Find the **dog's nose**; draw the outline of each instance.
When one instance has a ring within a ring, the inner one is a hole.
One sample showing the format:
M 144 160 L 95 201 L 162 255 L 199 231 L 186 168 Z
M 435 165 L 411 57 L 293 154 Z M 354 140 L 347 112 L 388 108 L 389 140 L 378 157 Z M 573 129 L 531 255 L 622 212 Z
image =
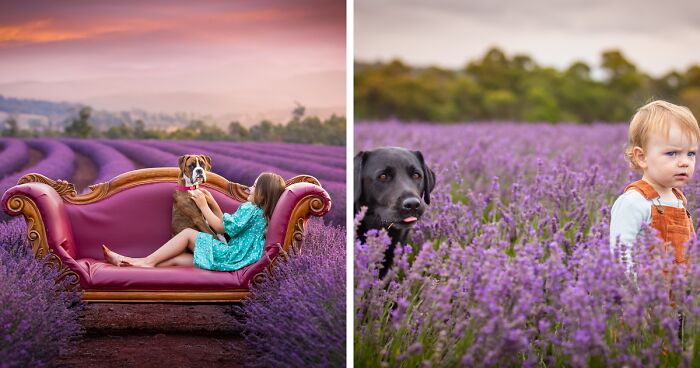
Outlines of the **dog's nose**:
M 402 203 L 402 208 L 405 210 L 417 210 L 420 205 L 420 200 L 417 198 L 413 197 L 405 199 Z

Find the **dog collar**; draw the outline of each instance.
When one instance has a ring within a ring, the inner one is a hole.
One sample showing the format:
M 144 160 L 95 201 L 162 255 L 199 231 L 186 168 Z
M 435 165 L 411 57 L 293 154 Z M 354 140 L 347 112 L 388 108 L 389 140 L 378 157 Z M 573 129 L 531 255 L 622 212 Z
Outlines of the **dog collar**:
M 176 188 L 178 190 L 193 190 L 198 189 L 198 187 L 193 185 L 194 186 L 185 186 L 177 185 Z

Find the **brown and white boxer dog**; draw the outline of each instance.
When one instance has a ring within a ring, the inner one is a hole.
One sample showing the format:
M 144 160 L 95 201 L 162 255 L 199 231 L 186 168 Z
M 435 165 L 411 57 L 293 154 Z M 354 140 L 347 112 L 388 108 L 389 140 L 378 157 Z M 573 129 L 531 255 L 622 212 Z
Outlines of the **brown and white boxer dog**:
M 206 174 L 211 168 L 211 161 L 210 157 L 203 155 L 185 155 L 178 158 L 180 171 L 178 179 L 178 184 L 173 195 L 172 220 L 171 228 L 172 236 L 177 234 L 186 228 L 192 228 L 199 231 L 208 233 L 212 235 L 216 238 L 217 234 L 208 224 L 202 213 L 195 203 L 192 199 L 193 192 L 198 190 L 199 185 L 206 182 Z

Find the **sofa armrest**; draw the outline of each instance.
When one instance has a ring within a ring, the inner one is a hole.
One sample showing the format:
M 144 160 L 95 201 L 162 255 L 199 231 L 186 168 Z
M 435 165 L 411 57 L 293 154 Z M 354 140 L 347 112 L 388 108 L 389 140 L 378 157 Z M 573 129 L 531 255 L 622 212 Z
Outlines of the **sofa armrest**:
M 12 216 L 24 215 L 27 225 L 27 237 L 31 245 L 35 258 L 41 259 L 47 256 L 51 256 L 48 261 L 59 268 L 63 264 L 73 271 L 78 271 L 75 282 L 70 283 L 74 285 L 78 283 L 82 267 L 78 266 L 74 259 L 76 254 L 75 243 L 69 217 L 62 199 L 56 190 L 47 184 L 39 183 L 27 183 L 12 187 L 5 192 L 2 198 L 2 205 L 5 212 Z M 72 273 L 65 269 L 59 280 Z
M 331 207 L 331 199 L 328 193 L 320 186 L 306 182 L 291 184 L 285 189 L 276 206 L 269 224 L 266 235 L 266 247 L 277 244 L 281 245 L 283 250 L 288 252 L 291 246 L 297 251 L 300 251 L 306 222 L 311 215 L 318 216 L 322 216 L 329 212 Z
M 271 270 L 281 252 L 300 252 L 307 220 L 311 215 L 322 216 L 329 212 L 331 207 L 331 199 L 328 193 L 318 185 L 307 182 L 299 182 L 288 185 L 282 194 L 274 210 L 266 232 L 266 242 L 262 259 L 244 269 L 241 276 L 246 284 L 259 282 L 264 276 L 265 269 Z

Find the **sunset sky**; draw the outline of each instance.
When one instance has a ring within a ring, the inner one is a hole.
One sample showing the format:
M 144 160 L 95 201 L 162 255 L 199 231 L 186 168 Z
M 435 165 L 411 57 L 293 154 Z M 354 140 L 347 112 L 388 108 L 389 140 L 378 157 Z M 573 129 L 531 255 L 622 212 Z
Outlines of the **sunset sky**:
M 515 53 L 526 53 L 542 65 L 564 68 L 581 59 L 592 66 L 599 66 L 601 51 L 613 48 L 619 49 L 643 71 L 659 77 L 673 68 L 685 71 L 690 65 L 700 63 L 700 52 L 696 49 L 700 42 L 700 2 L 696 0 L 667 0 L 662 2 L 647 0 L 530 0 L 526 1 L 460 0 L 355 0 L 355 59 L 364 61 L 389 60 L 397 57 L 413 65 L 439 65 L 452 68 L 462 68 L 468 61 L 482 57 L 489 47 L 498 46 L 511 56 Z
M 296 100 L 311 109 L 329 109 L 345 115 L 345 2 L 332 0 L 266 1 L 58 1 L 44 0 L 28 2 L 0 2 L 0 94 L 6 96 L 86 103 L 94 107 L 115 110 L 140 108 L 156 112 L 191 112 L 216 114 L 239 113 L 263 113 L 269 110 L 292 109 Z

